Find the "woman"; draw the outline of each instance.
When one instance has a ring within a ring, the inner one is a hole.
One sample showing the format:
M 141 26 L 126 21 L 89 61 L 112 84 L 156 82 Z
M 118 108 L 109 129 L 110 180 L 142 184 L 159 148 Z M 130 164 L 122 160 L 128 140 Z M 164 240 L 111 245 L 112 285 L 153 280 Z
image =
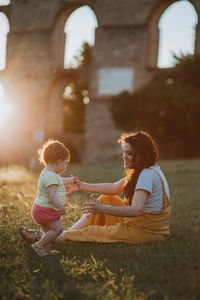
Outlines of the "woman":
M 70 240 L 74 241 L 107 243 L 120 242 L 126 242 L 134 244 L 145 243 L 159 241 L 164 241 L 168 238 L 169 232 L 169 217 L 171 212 L 169 198 L 169 190 L 167 182 L 163 173 L 158 165 L 158 151 L 154 141 L 148 133 L 141 131 L 129 134 L 123 134 L 120 140 L 122 146 L 124 166 L 127 171 L 126 177 L 114 183 L 91 184 L 78 181 L 76 185 L 68 184 L 66 187 L 68 194 L 78 190 L 86 192 L 104 194 L 95 200 L 91 197 L 92 202 L 85 203 L 82 209 L 84 214 L 82 218 L 70 228 L 57 237 L 56 242 L 64 242 Z M 24 238 L 33 241 L 37 235 L 41 236 L 42 232 L 35 231 L 31 232 L 24 227 L 22 233 Z M 124 192 L 124 200 L 117 196 L 115 196 Z

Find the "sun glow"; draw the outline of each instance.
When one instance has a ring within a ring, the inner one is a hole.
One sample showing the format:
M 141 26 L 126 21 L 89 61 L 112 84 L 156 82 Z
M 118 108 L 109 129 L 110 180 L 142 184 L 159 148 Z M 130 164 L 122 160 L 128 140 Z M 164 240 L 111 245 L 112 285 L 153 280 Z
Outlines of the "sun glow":
M 7 118 L 11 112 L 11 107 L 10 103 L 9 103 L 4 99 L 3 88 L 0 82 L 0 124 L 4 122 Z

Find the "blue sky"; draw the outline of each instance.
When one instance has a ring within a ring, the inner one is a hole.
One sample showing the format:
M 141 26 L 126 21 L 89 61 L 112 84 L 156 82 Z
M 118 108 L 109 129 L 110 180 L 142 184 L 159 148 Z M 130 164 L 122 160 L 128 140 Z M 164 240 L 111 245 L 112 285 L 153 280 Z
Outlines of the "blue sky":
M 159 24 L 160 32 L 160 42 L 158 63 L 159 67 L 168 67 L 173 65 L 172 52 L 178 54 L 183 53 L 185 54 L 194 52 L 194 33 L 195 35 L 194 27 L 197 22 L 197 16 L 194 8 L 188 1 L 184 0 L 183 1 L 179 1 L 171 5 L 164 13 L 161 17 Z M 78 53 L 79 50 L 83 41 L 87 41 L 92 45 L 94 42 L 94 29 L 97 25 L 96 17 L 92 11 L 87 7 L 85 6 L 72 13 L 67 22 L 64 30 L 68 33 L 68 47 L 66 47 L 65 67 L 70 65 L 75 66 L 73 60 L 73 56 Z M 5 46 L 5 32 L 8 32 L 8 24 L 3 14 L 0 14 L 0 69 L 4 68 Z M 0 4 L 3 2 L 8 5 L 9 0 L 0 0 Z

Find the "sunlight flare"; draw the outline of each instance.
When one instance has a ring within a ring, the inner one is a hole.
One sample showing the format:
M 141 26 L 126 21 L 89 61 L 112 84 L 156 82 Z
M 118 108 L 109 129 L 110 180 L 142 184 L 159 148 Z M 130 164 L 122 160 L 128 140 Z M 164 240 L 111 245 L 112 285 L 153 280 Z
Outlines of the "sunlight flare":
M 2 99 L 0 99 L 0 123 L 4 121 L 7 118 L 11 111 L 11 105 L 4 100 Z
M 0 124 L 5 121 L 10 114 L 12 109 L 11 104 L 7 101 L 5 99 L 3 93 L 3 88 L 1 84 L 0 85 Z

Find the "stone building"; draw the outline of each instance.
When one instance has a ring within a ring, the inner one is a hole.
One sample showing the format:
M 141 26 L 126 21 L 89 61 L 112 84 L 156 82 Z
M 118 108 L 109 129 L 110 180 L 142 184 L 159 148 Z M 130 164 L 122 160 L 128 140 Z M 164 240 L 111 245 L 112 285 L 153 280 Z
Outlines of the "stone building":
M 121 134 L 115 127 L 108 108 L 109 96 L 117 94 L 124 90 L 134 91 L 152 78 L 157 68 L 159 37 L 158 23 L 161 16 L 168 6 L 177 1 L 173 0 L 89 0 L 14 0 L 9 5 L 0 7 L 0 11 L 6 14 L 10 24 L 10 31 L 7 38 L 7 61 L 5 70 L 0 73 L 0 80 L 3 84 L 6 96 L 13 101 L 17 108 L 16 118 L 13 122 L 12 135 L 15 139 L 15 147 L 22 157 L 23 153 L 35 149 L 34 145 L 42 142 L 44 130 L 46 137 L 59 136 L 75 147 L 84 161 L 92 161 L 114 159 L 119 156 L 119 147 L 116 141 Z M 89 6 L 95 13 L 98 23 L 95 34 L 95 44 L 92 50 L 92 63 L 89 68 L 81 69 L 65 69 L 63 64 L 65 43 L 64 25 L 72 12 L 78 8 L 85 5 Z M 86 109 L 86 124 L 85 134 L 72 134 L 63 132 L 63 110 L 62 97 L 65 86 L 78 76 L 82 76 L 89 84 L 90 103 Z M 200 22 L 196 26 L 195 53 L 200 53 Z M 196 11 L 199 19 L 200 15 L 200 0 L 190 0 Z

